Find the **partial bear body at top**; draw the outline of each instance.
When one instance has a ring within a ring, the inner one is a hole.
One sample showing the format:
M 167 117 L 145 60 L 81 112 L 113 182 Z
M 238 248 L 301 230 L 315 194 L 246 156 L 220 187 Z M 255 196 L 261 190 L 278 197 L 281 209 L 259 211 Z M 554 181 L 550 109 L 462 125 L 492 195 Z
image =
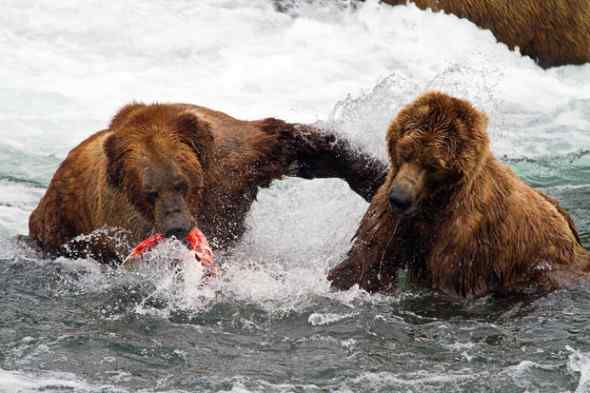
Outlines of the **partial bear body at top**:
M 407 269 L 409 281 L 413 284 L 438 290 L 453 296 L 474 297 L 495 293 L 541 289 L 552 290 L 587 276 L 590 269 L 590 254 L 581 246 L 573 221 L 556 201 L 529 186 L 517 177 L 510 168 L 497 160 L 491 152 L 486 131 L 487 117 L 469 103 L 438 92 L 431 92 L 420 97 L 402 109 L 389 127 L 387 138 L 390 166 L 387 178 L 372 201 L 361 223 L 348 258 L 330 272 L 329 277 L 334 287 L 344 290 L 356 284 L 370 292 L 391 292 L 396 290 L 396 279 L 400 270 Z
M 529 56 L 544 68 L 572 64 L 576 65 L 590 62 L 590 1 L 584 0 L 410 0 L 420 8 L 446 12 L 469 20 L 482 28 L 491 30 L 497 40 L 504 43 L 511 49 L 518 47 L 523 55 Z M 382 0 L 382 2 L 392 5 L 408 4 L 408 0 Z
M 274 180 L 287 175 L 307 178 L 324 177 L 339 177 L 346 180 L 353 190 L 369 201 L 385 175 L 385 165 L 363 153 L 353 150 L 346 140 L 308 126 L 291 124 L 272 118 L 255 121 L 238 120 L 226 114 L 202 107 L 183 104 L 132 104 L 123 108 L 112 120 L 109 129 L 98 132 L 73 149 L 58 169 L 41 201 L 31 215 L 29 223 L 30 236 L 37 246 L 51 255 L 89 255 L 106 262 L 115 262 L 129 253 L 130 245 L 141 241 L 153 232 L 181 238 L 194 227 L 200 227 L 215 248 L 224 247 L 239 238 L 245 230 L 244 221 L 260 187 L 267 187 Z M 78 237 L 94 233 L 89 237 Z
M 505 44 L 511 50 L 518 50 L 522 55 L 530 57 L 543 68 L 547 68 L 565 65 L 580 65 L 590 62 L 590 1 L 586 0 L 380 0 L 381 3 L 396 6 L 412 4 L 421 9 L 447 13 L 468 20 L 481 28 L 490 30 L 498 42 Z M 291 0 L 274 0 L 275 6 L 280 12 L 291 12 L 297 3 Z M 343 7 L 351 6 L 356 9 L 358 3 L 366 0 L 335 2 Z M 307 0 L 308 3 L 320 0 Z M 395 23 L 400 21 L 390 20 Z

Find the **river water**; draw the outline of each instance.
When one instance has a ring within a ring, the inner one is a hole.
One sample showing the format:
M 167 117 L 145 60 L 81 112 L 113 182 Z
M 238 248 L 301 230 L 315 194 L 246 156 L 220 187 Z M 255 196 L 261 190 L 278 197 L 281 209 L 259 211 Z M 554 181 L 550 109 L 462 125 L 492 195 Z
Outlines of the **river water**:
M 558 291 L 541 298 L 486 298 L 456 303 L 429 292 L 404 291 L 400 296 L 371 296 L 355 288 L 345 292 L 331 292 L 324 273 L 340 261 L 367 205 L 338 180 L 284 180 L 261 192 L 248 218 L 249 231 L 234 250 L 218 257 L 224 271 L 223 279 L 207 289 L 194 285 L 201 272 L 188 264 L 184 281 L 176 279 L 173 272 L 158 266 L 127 274 L 102 267 L 90 260 L 47 260 L 16 246 L 14 236 L 27 232 L 27 221 L 59 163 L 71 149 L 91 133 L 105 127 L 116 110 L 129 101 L 191 102 L 249 119 L 273 116 L 292 121 L 327 124 L 373 153 L 385 158 L 383 138 L 387 124 L 401 106 L 426 89 L 439 89 L 470 100 L 489 114 L 493 151 L 533 185 L 560 199 L 575 219 L 587 247 L 590 240 L 590 65 L 540 69 L 533 61 L 496 42 L 491 34 L 453 16 L 420 11 L 413 6 L 392 8 L 370 1 L 354 6 L 345 1 L 193 0 L 103 2 L 3 0 L 0 15 L 0 340 L 0 392 L 520 392 L 590 392 L 590 286 Z M 153 257 L 165 259 L 177 251 L 175 243 L 166 245 Z

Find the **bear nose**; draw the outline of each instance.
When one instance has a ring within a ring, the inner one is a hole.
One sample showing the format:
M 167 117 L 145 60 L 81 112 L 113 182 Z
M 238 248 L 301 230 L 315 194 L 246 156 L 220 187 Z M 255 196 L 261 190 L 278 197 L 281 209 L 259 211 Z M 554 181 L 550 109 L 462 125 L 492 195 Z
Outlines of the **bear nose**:
M 389 195 L 390 204 L 393 210 L 399 213 L 403 213 L 408 211 L 412 205 L 412 197 L 410 193 L 405 188 L 398 186 L 394 186 Z

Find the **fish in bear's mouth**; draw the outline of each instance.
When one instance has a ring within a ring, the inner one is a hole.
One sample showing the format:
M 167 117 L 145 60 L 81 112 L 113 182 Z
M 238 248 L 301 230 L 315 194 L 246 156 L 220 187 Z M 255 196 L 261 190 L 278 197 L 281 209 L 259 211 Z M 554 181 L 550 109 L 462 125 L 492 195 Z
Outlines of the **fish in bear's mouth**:
M 213 251 L 209 245 L 205 235 L 197 228 L 195 227 L 189 231 L 185 238 L 180 240 L 184 240 L 184 242 L 193 253 L 194 251 L 195 259 L 202 265 L 205 270 L 205 274 L 203 276 L 203 282 L 207 282 L 208 280 L 218 276 L 220 271 L 219 266 L 215 263 Z M 150 236 L 135 246 L 129 255 L 124 261 L 122 265 L 123 267 L 128 261 L 142 256 L 142 254 L 152 249 L 167 238 L 159 232 Z

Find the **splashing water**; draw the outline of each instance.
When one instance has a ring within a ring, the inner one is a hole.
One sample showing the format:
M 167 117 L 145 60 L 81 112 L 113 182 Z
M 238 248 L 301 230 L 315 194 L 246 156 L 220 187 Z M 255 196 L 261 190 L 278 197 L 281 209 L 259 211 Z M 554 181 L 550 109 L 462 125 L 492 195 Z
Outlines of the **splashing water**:
M 142 280 L 152 283 L 155 288 L 150 294 L 143 298 L 138 308 L 139 313 L 145 311 L 146 304 L 155 299 L 162 301 L 166 304 L 168 309 L 202 309 L 214 299 L 217 285 L 217 278 L 212 278 L 207 283 L 204 279 L 207 275 L 207 269 L 195 259 L 194 253 L 178 240 L 167 240 L 153 250 L 146 253 L 142 256 L 142 260 L 135 269 L 136 273 L 140 275 Z
M 580 373 L 580 379 L 577 387 L 574 393 L 586 393 L 590 392 L 590 358 L 588 353 L 582 353 L 576 350 L 569 346 L 566 346 L 566 348 L 571 354 L 567 365 L 569 370 L 572 372 Z

